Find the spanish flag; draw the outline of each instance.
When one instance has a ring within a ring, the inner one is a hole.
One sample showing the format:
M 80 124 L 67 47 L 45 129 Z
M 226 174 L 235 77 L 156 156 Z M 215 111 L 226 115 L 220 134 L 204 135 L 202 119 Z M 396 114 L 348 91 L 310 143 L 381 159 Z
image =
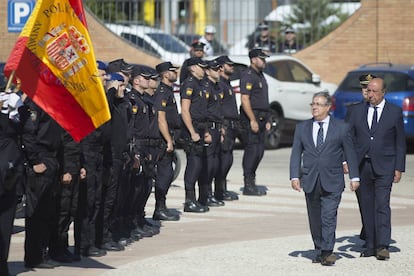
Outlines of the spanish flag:
M 110 113 L 103 86 L 98 75 L 97 65 L 91 41 L 87 29 L 84 12 L 81 0 L 38 0 L 30 17 L 11 52 L 5 67 L 5 75 L 13 78 L 13 71 L 16 80 L 21 80 L 21 90 L 53 118 L 67 131 L 71 134 L 75 141 L 79 141 L 95 129 L 110 119 Z

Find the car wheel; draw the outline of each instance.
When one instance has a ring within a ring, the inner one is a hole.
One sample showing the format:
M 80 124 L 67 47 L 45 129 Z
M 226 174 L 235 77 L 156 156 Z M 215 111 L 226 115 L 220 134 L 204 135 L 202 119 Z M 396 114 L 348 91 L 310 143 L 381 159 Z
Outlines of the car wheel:
M 172 163 L 174 175 L 173 176 L 173 181 L 176 180 L 180 172 L 181 168 L 181 162 L 180 158 L 177 153 L 178 152 L 174 151 L 173 156 L 173 161 Z
M 265 142 L 265 147 L 268 149 L 277 149 L 280 145 L 282 134 L 282 129 L 283 117 L 281 117 L 277 111 L 272 110 L 271 112 L 270 121 L 271 125 L 270 130 L 266 131 Z

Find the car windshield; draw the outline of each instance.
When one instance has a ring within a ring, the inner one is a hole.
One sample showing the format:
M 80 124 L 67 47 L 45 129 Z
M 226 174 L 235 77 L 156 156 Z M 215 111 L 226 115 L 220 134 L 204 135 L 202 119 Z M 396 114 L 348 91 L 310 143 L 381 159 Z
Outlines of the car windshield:
M 188 50 L 183 45 L 179 43 L 179 41 L 172 36 L 168 34 L 160 33 L 145 33 L 154 40 L 160 45 L 167 51 L 175 53 L 188 53 Z
M 414 91 L 414 80 L 407 75 L 403 73 L 397 72 L 386 72 L 366 71 L 368 72 L 362 71 L 357 72 L 350 72 L 340 85 L 338 90 L 343 91 L 361 93 L 361 88 L 359 82 L 359 76 L 366 74 L 371 74 L 375 75 L 384 79 L 386 86 L 387 92 Z

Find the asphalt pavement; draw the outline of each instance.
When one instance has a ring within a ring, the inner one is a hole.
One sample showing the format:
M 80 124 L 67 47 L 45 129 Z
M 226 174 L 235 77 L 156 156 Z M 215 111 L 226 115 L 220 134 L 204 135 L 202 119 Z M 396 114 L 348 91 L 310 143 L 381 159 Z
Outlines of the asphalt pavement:
M 241 198 L 237 201 L 228 202 L 222 207 L 212 207 L 206 214 L 183 213 L 184 191 L 183 179 L 185 163 L 184 152 L 179 151 L 182 162 L 182 169 L 178 178 L 173 184 L 168 195 L 167 206 L 182 214 L 179 222 L 162 222 L 160 235 L 143 239 L 130 245 L 123 252 L 109 252 L 106 256 L 98 258 L 84 258 L 79 262 L 61 266 L 50 270 L 27 270 L 23 265 L 24 247 L 24 219 L 16 219 L 9 261 L 12 274 L 25 275 L 204 275 L 371 275 L 413 275 L 414 267 L 414 169 L 414 154 L 407 154 L 407 170 L 400 183 L 394 185 L 391 199 L 392 215 L 392 235 L 391 256 L 388 261 L 379 261 L 374 258 L 359 258 L 362 242 L 358 237 L 361 225 L 355 194 L 349 190 L 349 180 L 339 208 L 335 253 L 339 259 L 333 267 L 327 267 L 312 263 L 313 247 L 308 225 L 304 194 L 294 191 L 290 187 L 288 167 L 290 147 L 267 151 L 257 173 L 257 183 L 267 190 L 267 195 L 262 197 L 242 196 L 241 191 L 243 179 L 241 165 L 243 150 L 236 150 L 234 154 L 234 164 L 228 179 L 228 188 L 239 193 Z M 151 218 L 155 203 L 153 193 L 146 207 L 147 217 Z

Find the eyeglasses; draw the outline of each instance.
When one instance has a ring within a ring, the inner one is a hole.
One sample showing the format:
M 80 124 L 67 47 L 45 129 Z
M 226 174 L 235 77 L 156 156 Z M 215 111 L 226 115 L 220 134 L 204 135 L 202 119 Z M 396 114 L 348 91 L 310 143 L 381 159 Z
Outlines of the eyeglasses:
M 312 107 L 317 106 L 318 107 L 327 106 L 330 104 L 324 103 L 326 104 L 318 103 L 310 103 L 311 108 Z

